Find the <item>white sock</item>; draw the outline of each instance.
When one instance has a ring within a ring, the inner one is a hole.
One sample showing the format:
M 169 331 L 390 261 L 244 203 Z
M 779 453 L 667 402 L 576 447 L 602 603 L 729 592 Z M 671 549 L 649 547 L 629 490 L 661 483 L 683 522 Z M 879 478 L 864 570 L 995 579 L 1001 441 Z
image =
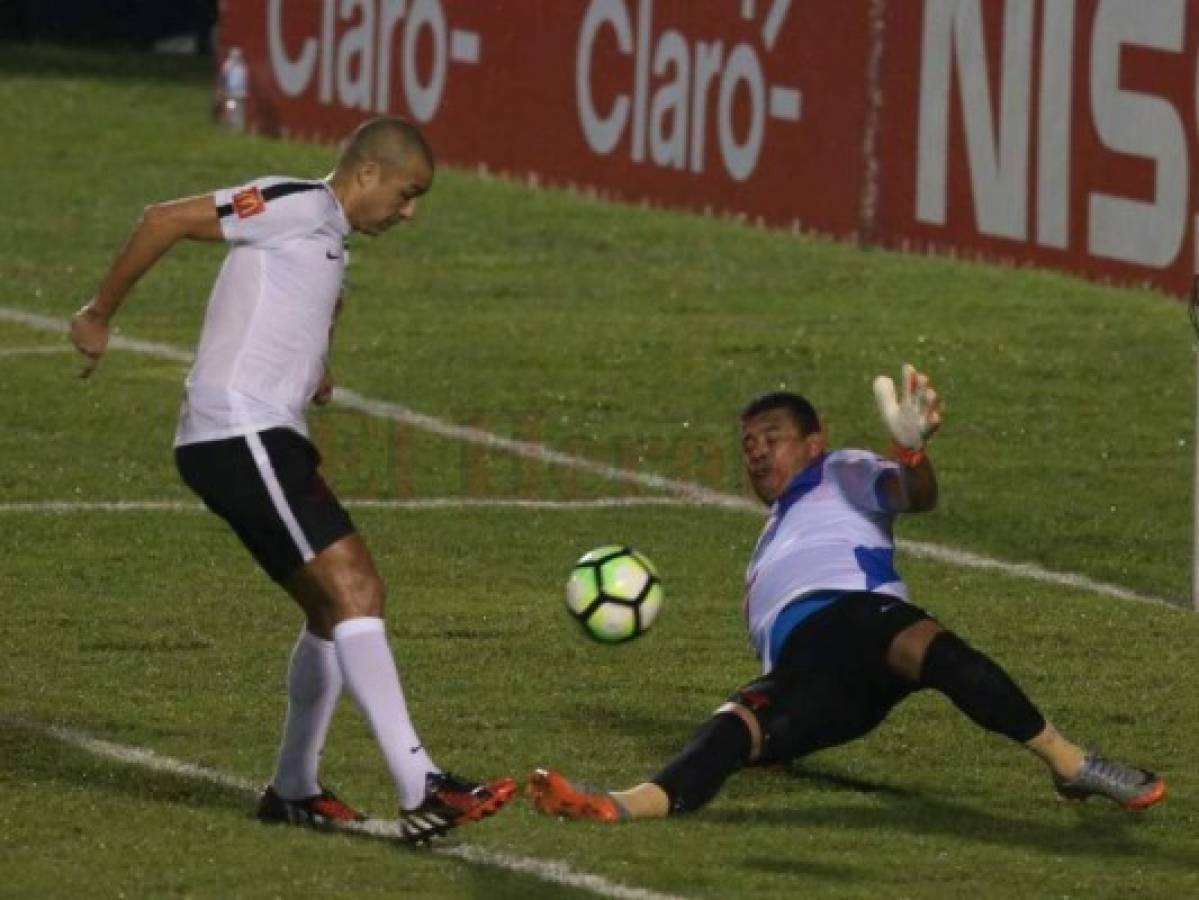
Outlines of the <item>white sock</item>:
M 401 806 L 406 809 L 417 808 L 425 799 L 425 781 L 427 773 L 439 771 L 426 752 L 410 721 L 398 674 L 386 636 L 383 619 L 371 617 L 361 617 L 343 621 L 334 628 L 333 635 L 345 684 L 368 722 L 383 752 L 397 787 Z
M 302 799 L 319 794 L 318 773 L 319 760 L 342 687 L 343 681 L 334 643 L 317 637 L 304 628 L 291 654 L 288 678 L 288 712 L 275 772 L 270 782 L 279 795 L 286 799 Z

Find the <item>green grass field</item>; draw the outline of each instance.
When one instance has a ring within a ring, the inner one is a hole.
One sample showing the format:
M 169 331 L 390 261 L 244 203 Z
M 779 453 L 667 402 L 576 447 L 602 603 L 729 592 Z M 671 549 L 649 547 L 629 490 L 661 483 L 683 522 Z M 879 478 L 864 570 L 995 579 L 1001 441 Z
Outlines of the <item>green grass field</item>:
M 900 561 L 916 599 L 1009 668 L 1057 724 L 1076 739 L 1167 774 L 1171 799 L 1140 817 L 1106 804 L 1061 805 L 1034 758 L 972 727 L 940 696 L 916 696 L 868 739 L 782 768 L 742 773 L 709 808 L 690 818 L 612 828 L 544 819 L 523 803 L 452 841 L 449 853 L 411 852 L 381 839 L 266 829 L 252 820 L 252 794 L 208 776 L 108 756 L 83 735 L 257 783 L 270 776 L 284 703 L 285 662 L 301 619 L 212 515 L 186 508 L 52 511 L 45 502 L 188 501 L 169 453 L 184 364 L 116 349 L 87 383 L 58 335 L 11 320 L 14 309 L 62 321 L 87 297 L 144 204 L 272 173 L 319 176 L 330 168 L 331 149 L 222 134 L 210 124 L 208 73 L 188 62 L 0 46 L 0 102 L 10 122 L 0 146 L 6 251 L 0 257 L 0 599 L 0 897 L 558 896 L 819 897 L 1186 897 L 1199 895 L 1199 779 L 1191 756 L 1199 738 L 1199 619 L 1189 612 L 1194 363 L 1183 305 L 1151 293 L 1104 288 L 1058 276 L 859 250 L 675 214 L 630 209 L 443 168 L 414 226 L 376 242 L 358 240 L 334 361 L 339 383 L 361 395 L 625 469 L 668 476 L 741 496 L 733 416 L 749 397 L 781 385 L 807 393 L 824 412 L 836 443 L 883 447 L 868 384 L 908 359 L 932 371 L 947 401 L 947 424 L 932 446 L 942 482 L 942 507 L 900 524 L 901 537 L 1084 577 L 1168 601 L 1166 605 L 1115 600 L 1094 591 L 910 557 Z M 354 511 L 390 587 L 389 629 L 421 736 L 442 764 L 469 774 L 525 772 L 547 762 L 593 782 L 621 786 L 648 776 L 728 691 L 757 672 L 740 623 L 741 574 L 760 521 L 743 510 L 706 507 L 551 508 L 398 506 Z M 654 490 L 456 440 L 342 407 L 314 413 L 313 428 L 339 494 L 356 499 L 571 500 L 654 495 Z M 590 644 L 569 620 L 560 599 L 567 569 L 585 549 L 617 541 L 640 546 L 662 569 L 668 605 L 651 634 L 625 647 Z M 181 246 L 141 284 L 118 320 L 123 336 L 192 349 L 220 247 Z M 382 816 L 395 804 L 381 757 L 348 701 L 333 726 L 324 777 L 349 799 Z M 554 863 L 602 882 L 546 880 Z

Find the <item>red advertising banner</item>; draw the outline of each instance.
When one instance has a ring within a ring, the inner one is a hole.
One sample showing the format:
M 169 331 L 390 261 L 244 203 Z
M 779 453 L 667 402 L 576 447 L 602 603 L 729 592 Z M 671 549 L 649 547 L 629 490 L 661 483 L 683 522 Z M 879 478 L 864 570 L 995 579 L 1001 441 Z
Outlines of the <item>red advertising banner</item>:
M 371 114 L 395 113 L 419 123 L 443 161 L 595 190 L 616 199 L 743 216 L 746 220 L 892 246 L 1030 263 L 1183 293 L 1189 286 L 1194 261 L 1191 154 L 1197 122 L 1195 62 L 1199 31 L 1199 0 L 928 0 L 832 2 L 809 0 L 227 0 L 221 16 L 222 45 L 242 47 L 251 68 L 250 122 L 262 132 L 335 141 Z
M 857 230 L 865 98 L 862 87 L 869 45 L 865 20 L 847 4 L 819 4 L 772 0 L 409 0 L 241 0 L 225 3 L 221 25 L 222 44 L 242 47 L 252 70 L 251 122 L 264 132 L 337 139 L 365 116 L 382 113 L 402 114 L 423 126 L 441 160 L 536 177 L 547 182 L 591 187 L 623 200 L 740 214 L 778 226 L 814 228 L 842 236 Z
M 877 230 L 885 244 L 947 250 L 1056 268 L 1124 283 L 1148 283 L 1178 294 L 1189 290 L 1194 269 L 1193 162 L 1196 128 L 1196 49 L 1199 42 L 1199 4 L 1186 0 L 929 0 L 888 4 L 881 133 L 883 137 Z

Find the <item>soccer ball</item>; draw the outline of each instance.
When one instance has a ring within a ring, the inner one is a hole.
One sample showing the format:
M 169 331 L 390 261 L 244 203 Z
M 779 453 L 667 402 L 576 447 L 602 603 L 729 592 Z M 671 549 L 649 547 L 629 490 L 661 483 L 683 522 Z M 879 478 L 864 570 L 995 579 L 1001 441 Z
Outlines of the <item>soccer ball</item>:
M 655 566 L 645 555 L 630 547 L 611 545 L 592 550 L 581 557 L 571 571 L 566 590 L 566 604 L 571 614 L 580 624 L 587 635 L 601 642 L 614 643 L 630 640 L 647 630 L 660 613 L 664 592 Z

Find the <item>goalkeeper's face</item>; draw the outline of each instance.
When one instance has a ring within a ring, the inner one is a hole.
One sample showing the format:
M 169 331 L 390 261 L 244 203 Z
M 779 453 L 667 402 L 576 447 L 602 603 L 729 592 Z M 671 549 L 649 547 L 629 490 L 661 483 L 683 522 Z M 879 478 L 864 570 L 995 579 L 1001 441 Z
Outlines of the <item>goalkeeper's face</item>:
M 793 478 L 826 449 L 823 431 L 804 435 L 794 417 L 786 409 L 772 409 L 741 420 L 741 444 L 744 464 L 750 481 L 757 496 L 766 504 L 771 504 L 781 495 Z

